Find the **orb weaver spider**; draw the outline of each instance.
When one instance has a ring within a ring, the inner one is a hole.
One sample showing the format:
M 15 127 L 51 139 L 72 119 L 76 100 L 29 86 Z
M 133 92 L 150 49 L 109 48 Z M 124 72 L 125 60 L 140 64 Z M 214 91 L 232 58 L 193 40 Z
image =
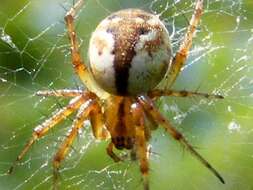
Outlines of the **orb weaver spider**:
M 114 148 L 121 150 L 124 149 L 131 150 L 136 156 L 139 162 L 143 180 L 144 189 L 149 190 L 148 176 L 149 172 L 148 153 L 148 142 L 151 137 L 151 132 L 152 128 L 146 125 L 148 120 L 164 128 L 166 132 L 182 145 L 191 153 L 223 183 L 226 183 L 221 176 L 193 147 L 178 130 L 175 129 L 171 124 L 159 111 L 153 102 L 158 98 L 164 96 L 175 96 L 179 97 L 200 96 L 207 98 L 214 98 L 223 99 L 221 95 L 210 94 L 186 91 L 176 91 L 170 89 L 179 74 L 182 67 L 186 61 L 188 53 L 192 43 L 192 39 L 203 11 L 203 0 L 196 0 L 195 10 L 190 21 L 187 31 L 178 51 L 173 58 L 168 31 L 164 25 L 157 16 L 138 9 L 128 9 L 119 11 L 110 15 L 101 22 L 93 33 L 89 45 L 89 51 L 90 69 L 86 66 L 81 57 L 79 50 L 79 46 L 74 27 L 74 20 L 76 13 L 83 5 L 84 1 L 80 0 L 67 12 L 65 18 L 67 31 L 71 46 L 72 64 L 75 71 L 87 89 L 85 90 L 66 90 L 40 91 L 36 94 L 40 96 L 71 97 L 72 99 L 67 106 L 59 110 L 47 120 L 35 128 L 31 138 L 25 146 L 8 172 L 11 173 L 16 163 L 22 159 L 30 148 L 38 139 L 47 134 L 48 131 L 75 111 L 78 110 L 77 115 L 73 123 L 71 130 L 59 148 L 53 159 L 54 177 L 54 188 L 57 188 L 58 171 L 72 144 L 78 134 L 78 130 L 82 128 L 85 120 L 90 120 L 93 134 L 96 139 L 111 139 L 111 140 L 106 150 L 108 155 L 116 162 L 121 161 L 123 159 L 114 153 Z M 166 78 L 166 88 L 162 89 L 155 88 L 163 78 Z

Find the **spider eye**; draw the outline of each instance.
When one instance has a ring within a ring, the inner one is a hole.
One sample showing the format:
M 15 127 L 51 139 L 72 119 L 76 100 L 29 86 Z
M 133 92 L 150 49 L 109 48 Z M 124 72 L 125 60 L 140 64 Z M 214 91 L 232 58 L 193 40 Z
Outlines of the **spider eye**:
M 116 95 L 134 95 L 147 92 L 157 86 L 158 83 L 162 80 L 170 62 L 171 56 L 172 53 L 167 30 L 164 25 L 157 16 L 151 14 L 141 10 L 135 9 L 127 9 L 115 13 L 106 18 L 101 22 L 93 33 L 90 42 L 89 51 L 89 55 L 91 70 L 97 83 L 105 90 Z

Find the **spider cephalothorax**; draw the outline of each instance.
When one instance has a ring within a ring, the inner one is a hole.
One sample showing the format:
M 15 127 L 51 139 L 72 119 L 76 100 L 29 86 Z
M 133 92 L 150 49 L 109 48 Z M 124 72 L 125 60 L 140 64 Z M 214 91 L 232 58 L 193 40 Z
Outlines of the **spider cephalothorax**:
M 191 46 L 193 35 L 200 20 L 203 8 L 203 0 L 196 0 L 195 12 L 192 17 L 183 41 L 178 51 L 171 60 L 172 54 L 167 30 L 157 16 L 138 9 L 129 9 L 120 11 L 112 14 L 102 21 L 92 35 L 90 42 L 89 53 L 91 72 L 83 62 L 79 52 L 79 46 L 74 28 L 74 19 L 77 10 L 81 8 L 84 0 L 79 0 L 70 11 L 66 14 L 65 19 L 71 46 L 72 63 L 76 72 L 87 89 L 85 90 L 64 90 L 42 91 L 35 93 L 41 96 L 74 97 L 67 106 L 59 110 L 48 119 L 34 129 L 33 135 L 19 155 L 13 165 L 9 170 L 9 174 L 13 171 L 14 165 L 23 158 L 35 141 L 47 134 L 50 129 L 78 109 L 76 118 L 69 133 L 59 148 L 53 159 L 54 176 L 54 188 L 57 188 L 58 171 L 71 146 L 79 131 L 83 126 L 84 120 L 90 120 L 93 134 L 96 139 L 111 139 L 107 149 L 108 154 L 115 162 L 123 160 L 114 153 L 113 149 L 130 149 L 139 161 L 145 190 L 149 190 L 148 176 L 149 172 L 148 153 L 148 142 L 151 136 L 151 130 L 155 128 L 159 125 L 164 128 L 166 132 L 181 144 L 189 151 L 217 177 L 223 184 L 224 181 L 220 174 L 191 146 L 180 132 L 176 130 L 164 116 L 159 111 L 156 107 L 153 101 L 162 96 L 176 96 L 180 97 L 195 96 L 201 96 L 207 98 L 223 98 L 222 96 L 195 92 L 170 90 L 182 67 L 186 60 L 188 52 Z M 165 75 L 167 84 L 165 89 L 157 89 L 155 88 Z M 147 122 L 155 124 L 155 127 L 148 125 Z
M 164 25 L 157 16 L 151 14 L 139 9 L 127 9 L 112 14 L 103 20 L 98 26 L 92 36 L 90 42 L 89 54 L 91 69 L 94 77 L 101 87 L 110 93 L 118 95 L 135 95 L 146 92 L 154 88 L 161 80 L 167 70 L 171 57 L 171 49 L 167 30 Z

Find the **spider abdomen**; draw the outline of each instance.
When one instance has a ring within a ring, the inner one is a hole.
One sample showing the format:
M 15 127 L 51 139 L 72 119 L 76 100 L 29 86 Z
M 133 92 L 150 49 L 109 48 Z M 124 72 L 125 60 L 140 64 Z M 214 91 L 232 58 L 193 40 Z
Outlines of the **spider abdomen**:
M 146 92 L 149 90 L 154 88 L 161 80 L 167 70 L 171 57 L 171 48 L 167 31 L 165 27 L 158 17 L 144 11 L 137 9 L 127 9 L 115 13 L 109 16 L 100 23 L 92 35 L 89 48 L 89 55 L 91 70 L 97 83 L 105 90 L 110 93 L 117 95 L 134 95 Z

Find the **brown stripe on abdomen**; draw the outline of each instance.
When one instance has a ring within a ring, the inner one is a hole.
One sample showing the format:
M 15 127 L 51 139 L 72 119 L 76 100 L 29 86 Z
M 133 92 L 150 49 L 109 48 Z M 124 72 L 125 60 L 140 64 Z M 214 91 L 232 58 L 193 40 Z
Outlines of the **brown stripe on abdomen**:
M 111 53 L 114 54 L 114 58 L 113 65 L 115 73 L 115 86 L 117 94 L 123 96 L 128 94 L 128 87 L 129 71 L 131 67 L 132 60 L 136 54 L 135 49 L 136 44 L 140 41 L 140 35 L 144 35 L 150 31 L 149 25 L 145 22 L 152 17 L 146 13 L 142 13 L 137 11 L 131 11 L 126 15 L 122 12 L 117 15 L 113 15 L 109 18 L 112 24 L 107 29 L 107 33 L 112 33 L 114 40 L 114 47 Z M 138 17 L 144 20 L 139 23 L 135 21 Z
M 127 95 L 128 82 L 129 74 L 129 70 L 131 66 L 131 62 L 127 64 L 120 65 L 117 60 L 114 61 L 115 77 L 115 85 L 117 92 L 118 95 Z
M 115 41 L 113 54 L 115 55 L 113 64 L 115 72 L 115 85 L 117 92 L 118 95 L 126 95 L 128 94 L 127 90 L 128 86 L 129 70 L 131 67 L 131 63 L 133 58 L 136 54 L 135 50 L 134 49 L 135 45 L 137 42 L 136 36 L 132 35 L 133 38 L 125 38 L 128 36 L 122 34 L 123 31 L 120 30 L 126 30 L 123 28 L 114 28 L 106 31 L 112 33 Z
M 141 27 L 136 24 L 128 24 L 128 27 L 124 27 L 123 23 L 121 28 L 116 28 L 114 27 L 107 30 L 108 33 L 112 33 L 115 42 L 114 47 L 114 51 L 111 53 L 115 55 L 113 64 L 115 72 L 115 85 L 117 92 L 118 95 L 128 95 L 128 85 L 129 71 L 131 67 L 132 60 L 136 54 L 135 49 L 135 47 L 138 42 L 140 38 L 140 35 L 142 35 L 148 32 L 146 29 Z

